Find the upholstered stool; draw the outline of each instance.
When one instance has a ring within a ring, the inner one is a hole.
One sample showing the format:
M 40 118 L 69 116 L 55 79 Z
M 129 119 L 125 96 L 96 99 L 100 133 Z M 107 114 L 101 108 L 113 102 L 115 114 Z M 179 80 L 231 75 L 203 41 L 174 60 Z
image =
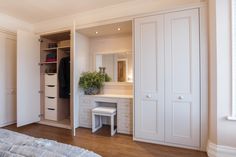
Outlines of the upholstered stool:
M 102 116 L 110 117 L 111 121 L 111 136 L 112 136 L 116 133 L 115 124 L 114 125 L 115 120 L 114 119 L 117 112 L 117 109 L 113 107 L 97 107 L 92 110 L 92 133 L 96 132 L 98 130 L 102 127 Z M 100 123 L 98 124 L 98 126 L 96 122 Z M 96 117 L 98 118 L 100 119 L 96 119 Z

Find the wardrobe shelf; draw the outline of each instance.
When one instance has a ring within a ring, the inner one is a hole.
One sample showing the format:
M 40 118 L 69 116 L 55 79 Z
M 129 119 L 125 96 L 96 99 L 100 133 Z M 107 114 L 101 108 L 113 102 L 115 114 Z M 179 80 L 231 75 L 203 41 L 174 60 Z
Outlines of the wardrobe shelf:
M 44 62 L 38 63 L 42 65 L 49 64 L 57 64 L 57 61 L 53 61 L 55 62 Z
M 53 75 L 58 73 L 48 73 L 47 74 L 46 72 L 41 74 L 47 75 L 45 74 L 49 75 Z
M 70 46 L 65 46 L 61 47 L 58 47 L 58 49 L 65 50 L 70 50 Z
M 56 51 L 57 49 L 57 47 L 53 48 L 48 48 L 41 50 L 44 51 Z

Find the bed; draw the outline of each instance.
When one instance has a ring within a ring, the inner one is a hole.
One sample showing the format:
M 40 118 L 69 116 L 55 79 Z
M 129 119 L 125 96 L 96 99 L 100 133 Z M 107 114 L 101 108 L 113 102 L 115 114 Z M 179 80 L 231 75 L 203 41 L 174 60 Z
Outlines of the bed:
M 0 157 L 101 157 L 101 156 L 97 154 L 87 150 L 77 147 L 65 144 L 59 143 L 55 141 L 44 139 L 36 138 L 18 133 L 11 131 L 3 129 L 0 129 Z

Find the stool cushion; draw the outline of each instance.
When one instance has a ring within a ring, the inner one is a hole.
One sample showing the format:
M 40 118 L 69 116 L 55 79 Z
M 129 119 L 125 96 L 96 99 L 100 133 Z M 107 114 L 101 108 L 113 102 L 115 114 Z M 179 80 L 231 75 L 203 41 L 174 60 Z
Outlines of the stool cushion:
M 116 108 L 112 107 L 97 107 L 93 109 L 92 112 L 95 113 L 108 114 L 112 114 L 116 112 Z

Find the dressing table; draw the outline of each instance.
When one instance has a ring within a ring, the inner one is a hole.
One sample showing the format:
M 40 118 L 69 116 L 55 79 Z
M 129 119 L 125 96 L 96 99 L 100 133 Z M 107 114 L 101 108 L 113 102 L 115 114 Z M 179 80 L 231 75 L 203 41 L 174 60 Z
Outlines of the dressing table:
M 79 126 L 82 127 L 88 128 L 92 128 L 92 109 L 96 107 L 101 105 L 110 106 L 116 106 L 117 108 L 117 131 L 118 133 L 127 134 L 132 134 L 133 132 L 133 97 L 132 95 L 128 95 L 108 94 L 102 94 L 100 95 L 82 95 L 80 96 L 79 115 Z

